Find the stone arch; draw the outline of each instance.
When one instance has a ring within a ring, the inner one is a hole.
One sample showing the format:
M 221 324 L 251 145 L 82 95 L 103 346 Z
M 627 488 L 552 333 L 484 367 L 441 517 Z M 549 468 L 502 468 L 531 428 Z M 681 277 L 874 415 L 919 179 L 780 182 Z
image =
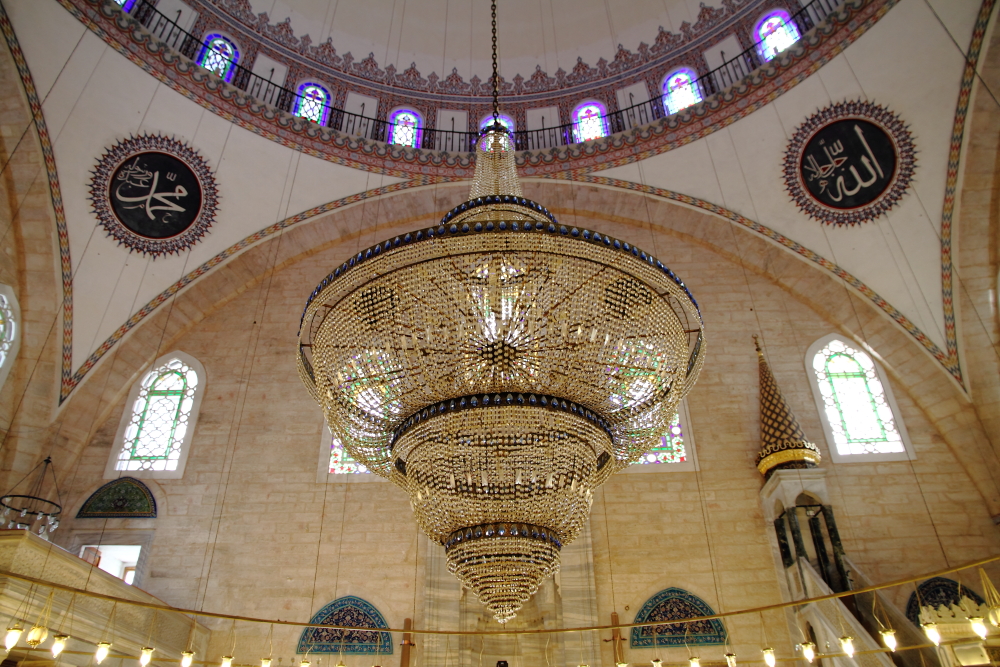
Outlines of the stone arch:
M 105 484 L 87 498 L 76 514 L 76 519 L 93 518 L 157 518 L 157 506 L 155 498 L 149 488 L 139 480 L 132 477 L 122 477 Z
M 382 632 L 351 630 L 340 630 L 310 627 L 303 630 L 297 648 L 298 654 L 317 653 L 373 654 L 389 655 L 393 653 L 391 634 L 387 632 Z M 312 617 L 310 622 L 351 627 L 380 628 L 388 628 L 385 619 L 375 606 L 357 596 L 344 596 L 327 604 Z
M 699 597 L 681 588 L 671 587 L 657 593 L 646 601 L 635 616 L 634 623 L 643 623 L 653 621 L 665 621 L 658 625 L 632 628 L 630 639 L 630 648 L 652 648 L 656 646 L 710 645 L 726 644 L 727 633 L 720 619 L 705 620 L 689 623 L 670 623 L 670 621 L 715 614 L 714 610 Z
M 978 419 L 968 419 L 973 407 L 958 386 L 940 364 L 900 326 L 860 294 L 848 288 L 831 273 L 741 225 L 697 207 L 608 185 L 524 180 L 525 196 L 545 202 L 564 224 L 585 227 L 613 235 L 648 250 L 670 264 L 669 248 L 679 241 L 706 248 L 722 260 L 765 278 L 828 321 L 831 329 L 860 344 L 870 341 L 885 371 L 904 388 L 954 452 L 993 514 L 1000 514 L 1000 490 L 992 479 L 1000 477 L 1000 468 Z M 433 224 L 465 194 L 465 182 L 415 188 L 383 197 L 381 206 L 348 205 L 291 228 L 240 253 L 183 290 L 172 307 L 157 309 L 119 342 L 68 399 L 61 411 L 64 454 L 74 461 L 83 446 L 123 398 L 128 385 L 161 350 L 169 349 L 208 315 L 275 274 L 321 252 L 329 257 L 325 270 L 314 277 L 315 283 L 303 285 L 303 298 L 333 268 L 372 242 Z M 106 384 L 109 373 L 126 380 Z

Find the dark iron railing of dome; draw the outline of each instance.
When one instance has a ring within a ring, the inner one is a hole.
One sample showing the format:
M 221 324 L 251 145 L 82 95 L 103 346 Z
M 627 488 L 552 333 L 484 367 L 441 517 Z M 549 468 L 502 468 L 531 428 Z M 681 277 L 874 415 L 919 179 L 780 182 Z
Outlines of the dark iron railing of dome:
M 154 36 L 192 60 L 196 60 L 203 49 L 209 48 L 208 44 L 188 32 L 154 7 L 155 0 L 125 0 L 123 8 Z M 762 41 L 752 46 L 692 81 L 702 100 L 735 84 L 767 62 L 762 54 Z M 293 114 L 301 97 L 297 92 L 276 84 L 236 62 L 231 65 L 228 82 L 261 102 Z M 392 122 L 324 105 L 323 118 L 327 127 L 348 134 L 384 142 L 393 135 L 394 126 Z M 664 94 L 626 108 L 606 113 L 602 118 L 607 133 L 617 133 L 650 123 L 668 115 Z M 580 142 L 575 122 L 544 128 L 539 129 L 515 129 L 514 137 L 516 150 L 539 150 Z M 474 152 L 478 132 L 420 128 L 417 134 L 421 148 L 442 151 Z M 801 37 L 827 17 L 841 4 L 843 0 L 811 0 L 789 18 Z

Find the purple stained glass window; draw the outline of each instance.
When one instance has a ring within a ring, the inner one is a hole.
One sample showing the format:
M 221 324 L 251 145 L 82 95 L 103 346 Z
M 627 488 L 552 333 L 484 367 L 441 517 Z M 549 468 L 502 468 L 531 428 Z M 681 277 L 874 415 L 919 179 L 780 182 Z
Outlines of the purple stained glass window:
M 645 453 L 637 463 L 642 464 L 677 463 L 688 461 L 683 430 L 679 415 L 675 415 L 666 433 L 661 436 L 661 444 Z
M 322 86 L 315 83 L 307 82 L 299 86 L 296 101 L 295 115 L 308 119 L 320 125 L 325 125 L 330 110 L 330 93 Z
M 672 115 L 703 100 L 696 81 L 697 76 L 691 69 L 682 69 L 672 73 L 664 82 L 663 91 L 665 108 L 668 115 Z
M 603 106 L 596 102 L 587 102 L 576 108 L 573 114 L 574 134 L 577 142 L 583 142 L 607 136 L 608 132 L 607 124 Z
M 220 35 L 208 35 L 197 60 L 199 65 L 215 73 L 226 82 L 231 80 L 239 54 L 238 50 L 230 40 Z
M 800 33 L 787 12 L 779 9 L 766 15 L 758 24 L 756 34 L 758 41 L 758 47 L 761 57 L 766 61 L 770 60 L 800 39 Z
M 414 111 L 407 109 L 399 109 L 392 113 L 389 122 L 388 143 L 417 148 L 419 147 L 422 133 L 422 125 L 420 116 Z

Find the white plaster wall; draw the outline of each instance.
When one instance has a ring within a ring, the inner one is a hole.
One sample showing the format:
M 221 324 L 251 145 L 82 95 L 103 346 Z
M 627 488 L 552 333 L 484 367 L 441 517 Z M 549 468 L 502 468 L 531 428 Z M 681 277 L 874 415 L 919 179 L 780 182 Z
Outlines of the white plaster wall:
M 925 2 L 901 2 L 832 62 L 764 108 L 703 139 L 642 162 L 604 171 L 601 175 L 635 181 L 688 194 L 716 203 L 768 226 L 847 269 L 897 308 L 943 349 L 944 337 L 940 266 L 940 227 L 951 133 L 964 61 L 953 40 L 967 46 L 979 3 L 972 0 L 956 0 L 947 9 L 958 34 L 949 34 Z M 801 214 L 785 191 L 781 168 L 788 141 L 805 118 L 830 103 L 863 98 L 889 107 L 909 125 L 918 152 L 916 173 L 910 191 L 889 214 L 874 222 L 846 229 L 828 227 Z
M 369 188 L 393 183 L 400 180 L 359 171 L 296 152 L 237 126 L 204 109 L 158 81 L 110 48 L 54 1 L 14 0 L 5 3 L 39 90 L 54 149 L 66 213 L 74 278 L 73 367 L 77 367 L 137 310 L 190 271 L 246 237 L 286 217 Z M 187 253 L 153 259 L 125 251 L 98 226 L 89 199 L 90 173 L 100 155 L 116 142 L 139 133 L 158 133 L 187 142 L 207 160 L 216 177 L 220 200 L 216 220 L 206 236 Z

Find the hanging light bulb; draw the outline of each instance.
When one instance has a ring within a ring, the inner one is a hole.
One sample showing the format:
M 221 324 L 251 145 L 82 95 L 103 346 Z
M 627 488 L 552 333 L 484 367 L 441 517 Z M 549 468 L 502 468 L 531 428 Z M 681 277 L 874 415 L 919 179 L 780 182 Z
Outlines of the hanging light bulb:
M 628 667 L 628 663 L 624 662 L 616 662 L 616 667 Z
M 70 637 L 68 635 L 60 634 L 55 636 L 51 649 L 54 658 L 57 658 L 65 648 Z
M 47 638 L 48 634 L 48 629 L 43 626 L 35 625 L 30 628 L 26 637 L 26 642 L 31 648 L 35 648 Z
M 696 656 L 694 656 L 689 658 L 689 667 L 701 667 L 700 664 L 700 658 Z
M 195 653 L 192 651 L 183 651 L 180 663 L 180 667 L 191 667 Z
M 897 641 L 895 637 L 895 630 L 891 629 L 885 629 L 880 631 L 884 644 L 890 651 L 895 652 L 897 645 Z
M 727 652 L 725 656 L 727 663 L 727 667 L 736 667 L 737 663 L 736 658 L 736 654 L 731 652 Z
M 815 651 L 816 645 L 812 642 L 805 642 L 800 645 L 804 658 L 810 663 L 814 662 L 815 656 Z
M 110 649 L 112 645 L 110 642 L 99 642 L 97 645 L 97 649 L 94 657 L 95 661 L 99 664 L 109 655 Z
M 271 667 L 272 660 L 269 656 L 269 658 L 262 658 L 261 661 L 261 667 Z
M 655 658 L 650 662 L 652 663 L 652 667 L 662 667 L 662 662 L 659 658 Z
M 231 667 L 233 659 L 233 656 L 223 656 L 221 659 L 221 667 Z
M 311 663 L 307 659 L 303 658 L 299 663 L 299 667 L 310 667 Z
M 344 663 L 342 657 L 338 662 L 336 666 L 337 667 L 346 667 L 346 665 Z
M 985 619 L 981 617 L 969 617 L 969 621 L 971 626 L 972 631 L 982 639 L 985 639 L 987 635 L 987 628 L 985 624 Z
M 23 632 L 23 628 L 18 623 L 13 626 L 8 628 L 6 633 L 4 645 L 9 652 L 17 643 L 20 637 Z
M 925 623 L 921 625 L 925 634 L 932 643 L 936 646 L 940 644 L 941 636 L 937 628 L 937 624 L 933 623 Z
M 151 661 L 153 652 L 155 649 L 151 647 L 142 647 L 140 650 L 139 664 L 143 667 L 146 667 Z
M 855 649 L 853 643 L 853 637 L 846 635 L 839 639 L 842 651 L 849 657 L 853 657 Z
M 773 648 L 770 647 L 762 649 L 764 660 L 768 667 L 775 667 L 776 661 L 775 653 Z

